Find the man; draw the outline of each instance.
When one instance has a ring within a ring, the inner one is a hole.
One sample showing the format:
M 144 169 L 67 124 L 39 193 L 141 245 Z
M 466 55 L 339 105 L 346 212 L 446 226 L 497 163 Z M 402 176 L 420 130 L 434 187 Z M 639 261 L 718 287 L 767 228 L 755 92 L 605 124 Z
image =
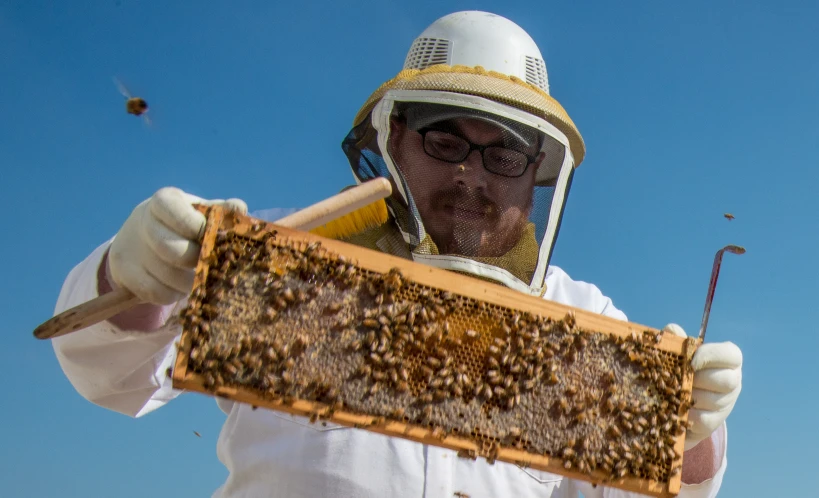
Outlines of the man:
M 583 139 L 563 109 L 549 96 L 546 69 L 537 46 L 521 28 L 504 18 L 481 12 L 459 12 L 437 20 L 415 40 L 401 73 L 380 87 L 364 104 L 342 145 L 359 182 L 379 175 L 391 179 L 397 192 L 388 200 L 391 223 L 348 238 L 353 243 L 508 286 L 519 291 L 624 320 L 626 316 L 593 285 L 575 281 L 549 261 L 572 176 L 584 153 Z M 231 475 L 214 496 L 452 497 L 457 495 L 527 497 L 634 497 L 638 495 L 503 463 L 459 458 L 453 451 L 334 425 L 309 424 L 306 420 L 217 398 L 216 403 L 228 416 L 216 451 Z M 57 313 L 108 291 L 114 286 L 124 286 L 149 303 L 96 325 L 52 341 L 65 373 L 80 394 L 96 404 L 137 418 L 159 408 L 178 395 L 163 373 L 175 357 L 174 343 L 181 330 L 170 318 L 185 304 L 199 248 L 195 240 L 205 220 L 190 204 L 205 201 L 173 188 L 164 188 L 136 207 L 115 237 L 100 246 L 68 275 L 57 304 Z M 712 497 L 718 492 L 725 469 L 726 419 L 741 391 L 741 353 L 732 343 L 702 345 L 696 356 L 694 427 L 687 434 L 681 498 Z M 219 202 L 245 213 L 246 203 L 235 199 Z M 685 336 L 677 325 L 668 330 Z

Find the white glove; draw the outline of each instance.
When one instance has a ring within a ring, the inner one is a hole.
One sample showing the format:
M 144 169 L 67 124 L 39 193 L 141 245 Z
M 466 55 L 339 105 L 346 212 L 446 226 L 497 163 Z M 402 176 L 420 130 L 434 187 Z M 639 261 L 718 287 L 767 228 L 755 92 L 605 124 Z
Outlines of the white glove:
M 173 187 L 166 187 L 159 190 L 150 198 L 139 204 L 131 213 L 113 240 L 108 256 L 109 275 L 114 284 L 127 289 L 144 301 L 159 305 L 171 304 L 188 295 L 193 287 L 194 269 L 198 260 L 200 248 L 199 241 L 206 224 L 206 217 L 194 209 L 193 204 L 213 205 L 220 204 L 231 210 L 247 213 L 247 204 L 240 199 L 217 200 L 205 200 Z
M 721 343 L 704 343 L 699 346 L 692 359 L 694 374 L 692 398 L 694 406 L 689 413 L 689 420 L 693 422 L 693 427 L 687 431 L 685 443 L 686 451 L 711 435 L 725 421 L 732 410 L 741 391 L 742 365 L 742 351 L 731 341 Z M 679 325 L 671 323 L 663 329 L 682 337 L 688 337 Z

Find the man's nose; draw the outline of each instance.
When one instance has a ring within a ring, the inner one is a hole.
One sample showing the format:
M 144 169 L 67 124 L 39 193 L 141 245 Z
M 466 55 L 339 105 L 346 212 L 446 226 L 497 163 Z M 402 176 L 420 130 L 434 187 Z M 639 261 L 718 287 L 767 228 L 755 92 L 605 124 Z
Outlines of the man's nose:
M 456 182 L 469 188 L 485 188 L 487 185 L 487 177 L 488 171 L 484 168 L 482 154 L 477 150 L 473 150 L 456 168 L 455 178 Z

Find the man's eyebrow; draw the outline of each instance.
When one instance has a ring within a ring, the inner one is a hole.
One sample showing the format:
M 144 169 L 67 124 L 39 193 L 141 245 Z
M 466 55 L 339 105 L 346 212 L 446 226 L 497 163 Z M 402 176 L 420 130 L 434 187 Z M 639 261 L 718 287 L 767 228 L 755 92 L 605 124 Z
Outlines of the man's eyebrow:
M 500 146 L 521 152 L 532 146 L 519 139 L 506 130 L 498 127 L 494 129 L 500 132 L 499 138 L 485 145 Z M 453 132 L 462 138 L 467 139 L 462 125 L 457 120 L 451 120 L 438 123 L 440 131 Z

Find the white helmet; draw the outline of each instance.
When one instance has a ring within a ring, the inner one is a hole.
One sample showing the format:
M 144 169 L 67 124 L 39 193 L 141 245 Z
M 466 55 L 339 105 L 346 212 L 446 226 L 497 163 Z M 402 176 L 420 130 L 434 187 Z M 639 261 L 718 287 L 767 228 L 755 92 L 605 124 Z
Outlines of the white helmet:
M 435 21 L 414 40 L 405 60 L 404 69 L 423 69 L 436 64 L 472 66 L 481 66 L 487 70 L 517 77 L 540 88 L 548 94 L 549 90 L 546 66 L 540 51 L 533 39 L 520 26 L 505 18 L 491 13 L 478 11 L 464 11 L 450 14 Z
M 530 294 L 543 295 L 546 273 L 573 175 L 586 151 L 581 135 L 563 108 L 550 96 L 546 68 L 540 51 L 530 36 L 512 21 L 487 12 L 469 11 L 450 14 L 435 21 L 415 39 L 397 76 L 381 85 L 363 105 L 342 145 L 358 183 L 380 176 L 392 180 L 396 192 L 387 202 L 395 224 L 355 238 L 355 242 L 375 249 L 399 253 L 418 262 L 491 280 Z M 490 145 L 472 144 L 466 136 L 487 125 L 497 138 L 472 138 L 479 141 L 490 140 Z M 480 175 L 487 181 L 479 185 L 468 182 Z M 460 128 L 460 123 L 473 123 L 471 133 Z M 416 144 L 404 151 L 395 148 L 411 143 Z M 480 161 L 472 158 L 476 149 L 481 152 Z M 439 147 L 449 139 L 456 141 Z

